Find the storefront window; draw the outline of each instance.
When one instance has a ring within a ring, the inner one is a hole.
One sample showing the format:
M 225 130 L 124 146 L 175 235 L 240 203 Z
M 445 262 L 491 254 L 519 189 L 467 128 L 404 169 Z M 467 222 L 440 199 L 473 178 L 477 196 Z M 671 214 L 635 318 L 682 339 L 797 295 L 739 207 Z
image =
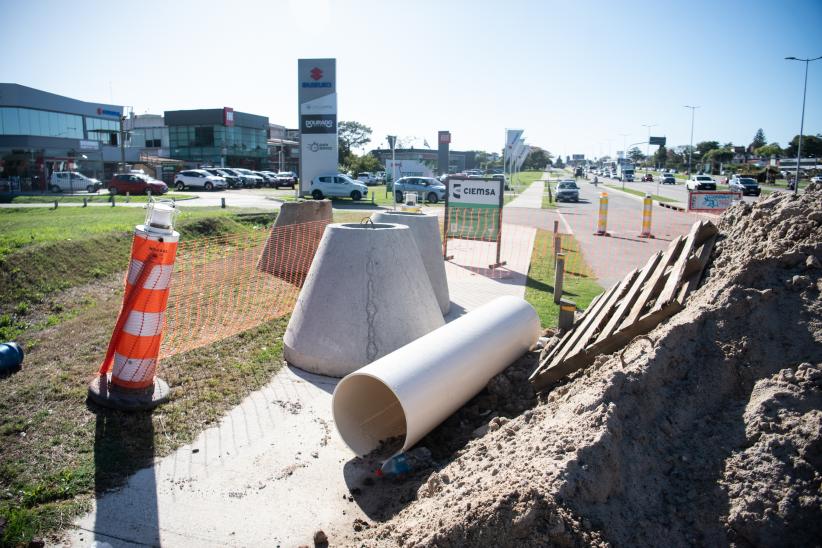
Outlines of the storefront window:
M 22 135 L 56 137 L 83 139 L 82 116 L 72 115 L 40 110 L 10 107 L 0 107 L 0 134 L 9 135 Z

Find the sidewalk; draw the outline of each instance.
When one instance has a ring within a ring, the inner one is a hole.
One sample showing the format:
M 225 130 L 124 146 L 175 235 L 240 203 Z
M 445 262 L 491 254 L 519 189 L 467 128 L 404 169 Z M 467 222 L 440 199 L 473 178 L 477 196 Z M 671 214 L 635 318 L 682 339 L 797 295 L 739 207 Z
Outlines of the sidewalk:
M 312 534 L 320 528 L 328 535 L 331 545 L 338 545 L 340 537 L 352 531 L 354 519 L 372 522 L 356 502 L 349 501 L 350 489 L 363 488 L 364 477 L 373 477 L 373 471 L 358 469 L 352 462 L 354 455 L 345 447 L 334 426 L 331 411 L 331 396 L 338 379 L 314 375 L 286 366 L 264 388 L 252 394 L 220 420 L 218 425 L 201 433 L 196 440 L 132 476 L 126 486 L 95 501 L 91 512 L 77 520 L 67 539 L 72 545 L 87 546 L 97 540 L 115 547 L 141 545 L 186 547 L 312 545 Z M 492 274 L 487 270 L 486 257 L 495 257 L 495 243 L 450 239 L 448 249 L 455 259 L 445 263 L 452 305 L 447 322 L 501 295 L 523 295 L 535 233 L 533 228 L 503 225 L 502 259 L 509 263 Z
M 544 181 L 538 180 L 532 183 L 527 189 L 505 206 L 511 208 L 530 208 L 541 209 L 544 189 Z

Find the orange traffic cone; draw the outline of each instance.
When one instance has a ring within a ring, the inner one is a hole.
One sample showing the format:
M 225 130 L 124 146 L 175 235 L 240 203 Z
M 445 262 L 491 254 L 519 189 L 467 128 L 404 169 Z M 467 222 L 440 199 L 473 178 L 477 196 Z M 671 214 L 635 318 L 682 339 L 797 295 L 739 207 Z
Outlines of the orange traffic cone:
M 150 409 L 168 400 L 169 386 L 155 375 L 163 329 L 165 311 L 168 299 L 179 234 L 173 230 L 173 220 L 177 210 L 170 204 L 153 202 L 149 204 L 145 224 L 135 227 L 130 264 L 126 279 L 126 288 L 122 307 L 113 331 L 106 355 L 100 367 L 99 374 L 89 385 L 88 395 L 91 400 L 101 405 L 121 409 Z

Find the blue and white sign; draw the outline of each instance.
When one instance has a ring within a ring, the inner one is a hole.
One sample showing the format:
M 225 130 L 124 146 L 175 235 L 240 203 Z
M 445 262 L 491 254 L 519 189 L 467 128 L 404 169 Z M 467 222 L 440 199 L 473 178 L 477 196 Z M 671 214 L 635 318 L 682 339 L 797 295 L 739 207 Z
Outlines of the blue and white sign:
M 332 174 L 337 171 L 338 157 L 337 105 L 336 84 L 336 59 L 299 59 L 298 64 L 298 79 L 300 146 L 299 160 L 300 164 L 300 194 L 307 193 L 312 178 L 322 175 Z

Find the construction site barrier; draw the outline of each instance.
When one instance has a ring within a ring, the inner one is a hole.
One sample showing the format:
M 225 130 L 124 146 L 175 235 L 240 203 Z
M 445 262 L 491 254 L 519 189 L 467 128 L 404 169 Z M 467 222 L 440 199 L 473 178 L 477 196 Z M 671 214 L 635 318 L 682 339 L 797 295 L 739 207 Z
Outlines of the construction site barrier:
M 598 221 L 596 235 L 603 236 L 608 236 L 607 227 L 608 201 L 608 194 L 605 192 L 601 192 L 599 200 L 599 204 Z
M 653 200 L 650 194 L 646 193 L 643 202 L 642 227 L 640 236 L 646 238 L 652 238 L 654 237 L 651 231 L 652 221 Z

